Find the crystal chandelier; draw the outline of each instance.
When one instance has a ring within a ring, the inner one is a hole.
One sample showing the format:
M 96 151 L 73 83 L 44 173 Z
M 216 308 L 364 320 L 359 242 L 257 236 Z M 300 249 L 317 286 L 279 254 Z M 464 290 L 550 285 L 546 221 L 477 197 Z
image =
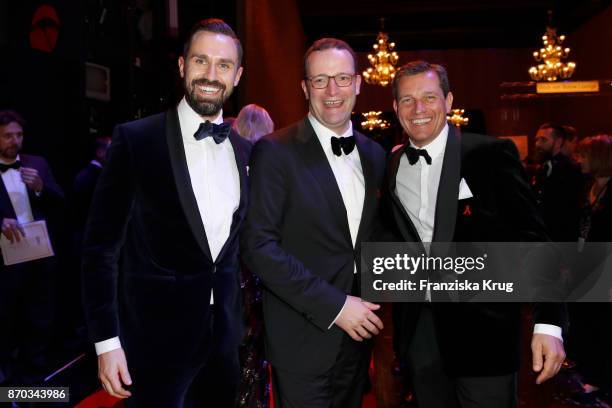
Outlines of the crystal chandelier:
M 469 118 L 465 117 L 463 117 L 464 111 L 464 109 L 452 109 L 450 113 L 450 114 L 447 115 L 447 119 L 456 127 L 465 126 L 469 123 Z
M 398 54 L 392 50 L 396 47 L 394 42 L 388 43 L 389 40 L 388 35 L 383 32 L 384 26 L 384 19 L 381 19 L 381 30 L 378 35 L 376 42 L 373 46 L 375 54 L 368 54 L 368 59 L 371 66 L 365 71 L 363 71 L 363 77 L 367 83 L 383 86 L 388 85 L 394 77 L 398 60 Z
M 390 127 L 390 123 L 379 117 L 382 112 L 380 111 L 370 111 L 362 114 L 365 120 L 361 124 L 361 128 L 371 131 L 375 129 L 379 129 L 384 130 Z
M 555 81 L 559 79 L 567 79 L 571 77 L 574 72 L 576 65 L 574 62 L 566 62 L 561 61 L 567 59 L 571 48 L 563 48 L 562 44 L 565 39 L 564 35 L 557 36 L 556 28 L 547 27 L 547 32 L 542 38 L 544 47 L 533 53 L 534 59 L 538 62 L 543 62 L 536 66 L 532 66 L 529 70 L 530 77 L 536 81 Z

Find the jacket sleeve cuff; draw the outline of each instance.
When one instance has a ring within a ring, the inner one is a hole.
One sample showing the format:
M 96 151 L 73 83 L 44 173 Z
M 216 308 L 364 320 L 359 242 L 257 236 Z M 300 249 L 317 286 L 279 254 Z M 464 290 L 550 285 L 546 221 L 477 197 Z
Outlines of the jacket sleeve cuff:
M 328 329 L 332 329 L 331 328 L 335 323 L 340 315 L 344 309 L 346 305 L 346 301 L 348 300 L 348 295 L 345 301 L 345 302 L 340 310 L 334 319 L 328 327 Z

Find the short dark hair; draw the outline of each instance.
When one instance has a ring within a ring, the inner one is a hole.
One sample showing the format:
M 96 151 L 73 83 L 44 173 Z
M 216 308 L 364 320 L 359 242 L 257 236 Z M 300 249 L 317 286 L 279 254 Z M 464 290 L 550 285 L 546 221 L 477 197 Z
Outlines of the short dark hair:
M 5 126 L 9 124 L 10 123 L 14 122 L 18 123 L 21 127 L 24 127 L 26 123 L 22 116 L 20 115 L 16 112 L 12 110 L 3 110 L 5 111 L 0 111 L 0 126 Z
M 394 77 L 392 83 L 392 90 L 393 98 L 397 100 L 397 95 L 399 82 L 402 77 L 416 75 L 432 71 L 437 74 L 441 88 L 445 98 L 450 91 L 450 88 L 447 71 L 442 65 L 436 64 L 432 64 L 428 62 L 420 60 L 412 61 L 405 64 L 399 68 Z
M 308 75 L 307 65 L 309 56 L 314 52 L 327 50 L 330 49 L 334 49 L 345 50 L 349 52 L 353 60 L 354 66 L 354 73 L 357 74 L 357 57 L 354 51 L 350 45 L 344 41 L 339 39 L 333 38 L 321 38 L 313 43 L 308 49 L 304 55 L 304 78 Z
M 578 135 L 576 128 L 570 125 L 562 125 L 562 127 L 564 130 L 566 134 L 567 138 L 567 140 L 571 141 L 577 139 Z
M 540 126 L 538 130 L 552 129 L 552 135 L 554 139 L 561 138 L 563 141 L 570 140 L 571 136 L 565 127 L 557 123 L 553 122 L 546 122 Z
M 243 49 L 239 39 L 231 27 L 221 19 L 213 18 L 205 19 L 198 22 L 192 27 L 184 44 L 183 51 L 183 56 L 186 60 L 194 35 L 201 31 L 205 31 L 213 33 L 222 34 L 231 37 L 234 41 L 236 45 L 238 56 L 238 66 L 241 66 L 241 63 L 243 55 Z

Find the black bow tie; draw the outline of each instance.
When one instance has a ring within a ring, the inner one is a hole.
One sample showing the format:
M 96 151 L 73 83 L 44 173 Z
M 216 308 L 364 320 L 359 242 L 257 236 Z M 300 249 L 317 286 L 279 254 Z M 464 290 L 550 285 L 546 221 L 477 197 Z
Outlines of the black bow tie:
M 350 154 L 353 150 L 355 146 L 355 139 L 354 135 L 349 137 L 331 137 L 331 144 L 333 153 L 337 156 L 341 156 L 343 151 L 345 155 Z
M 10 169 L 14 169 L 17 170 L 22 166 L 20 161 L 18 160 L 11 164 L 8 164 L 0 163 L 0 172 L 3 173 Z
M 195 139 L 199 141 L 207 137 L 212 137 L 216 144 L 220 144 L 228 137 L 231 126 L 229 123 L 214 124 L 209 121 L 201 123 L 198 129 L 194 135 Z
M 409 145 L 405 151 L 405 153 L 408 159 L 410 165 L 414 165 L 419 159 L 419 156 L 425 157 L 424 158 L 428 165 L 431 165 L 432 161 L 431 157 L 425 149 L 416 149 L 410 146 Z

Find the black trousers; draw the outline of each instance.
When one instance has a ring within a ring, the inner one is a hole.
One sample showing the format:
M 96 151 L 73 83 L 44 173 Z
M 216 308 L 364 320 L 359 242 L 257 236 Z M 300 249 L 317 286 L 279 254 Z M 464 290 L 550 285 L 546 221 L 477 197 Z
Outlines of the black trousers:
M 55 262 L 53 258 L 46 258 L 6 267 L 0 262 L 0 334 L 0 384 L 25 386 L 40 384 L 46 375 L 50 373 L 49 361 L 49 347 L 51 339 L 56 306 L 55 297 Z
M 408 355 L 408 365 L 418 406 L 427 408 L 517 408 L 516 383 L 516 373 L 499 376 L 467 377 L 451 377 L 444 370 L 436 336 L 431 308 L 423 307 L 415 333 L 410 345 Z
M 318 374 L 309 374 L 297 373 L 292 370 L 281 369 L 272 366 L 274 400 L 275 408 L 361 408 L 363 395 L 367 381 L 368 370 L 372 341 L 356 342 L 345 333 L 336 361 L 329 371 Z
M 129 408 L 136 407 L 140 408 L 157 407 L 180 408 L 235 408 L 236 396 L 239 373 L 238 363 L 232 364 L 226 362 L 208 360 L 205 365 L 195 366 L 161 367 L 154 369 L 150 367 L 137 367 L 132 374 L 133 385 L 130 389 L 132 396 L 125 400 L 125 406 Z
M 132 396 L 124 400 L 127 408 L 148 408 L 153 407 L 176 408 L 235 408 L 240 374 L 240 368 L 238 356 L 238 347 L 228 349 L 225 345 L 226 339 L 213 337 L 212 345 L 207 349 L 203 358 L 195 361 L 180 365 L 155 365 L 155 356 L 151 356 L 150 361 L 137 363 L 132 366 L 128 355 L 128 365 L 133 383 L 130 389 Z M 214 322 L 211 316 L 209 320 L 209 329 L 213 332 Z M 214 315 L 212 306 L 210 316 Z
M 612 303 L 604 303 L 576 302 L 568 304 L 568 308 L 570 315 L 570 324 L 568 340 L 569 352 L 569 357 L 576 360 L 578 370 L 583 376 L 585 383 L 597 386 L 605 386 L 608 381 L 612 380 L 612 375 L 607 367 L 612 358 L 612 352 L 609 347 L 612 342 Z

